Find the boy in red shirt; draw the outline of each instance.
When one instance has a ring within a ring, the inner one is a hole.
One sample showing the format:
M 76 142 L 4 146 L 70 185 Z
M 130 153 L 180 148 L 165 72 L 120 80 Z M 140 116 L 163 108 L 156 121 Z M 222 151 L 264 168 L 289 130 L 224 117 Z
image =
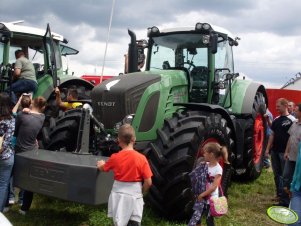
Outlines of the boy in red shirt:
M 97 162 L 97 168 L 101 171 L 107 172 L 112 169 L 114 173 L 114 182 L 108 203 L 108 216 L 113 218 L 114 225 L 119 226 L 134 225 L 140 225 L 142 219 L 143 207 L 144 203 L 143 200 L 143 196 L 149 189 L 152 183 L 152 172 L 145 156 L 135 151 L 133 147 L 136 139 L 134 130 L 132 126 L 127 124 L 121 126 L 118 133 L 118 142 L 122 150 L 110 157 L 107 162 L 101 160 Z

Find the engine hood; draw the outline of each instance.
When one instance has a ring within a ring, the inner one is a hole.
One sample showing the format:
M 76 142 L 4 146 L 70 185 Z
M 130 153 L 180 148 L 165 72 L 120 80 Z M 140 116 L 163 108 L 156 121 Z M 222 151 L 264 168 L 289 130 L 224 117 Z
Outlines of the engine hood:
M 116 123 L 121 121 L 125 116 L 131 114 L 135 114 L 139 103 L 144 92 L 150 85 L 160 81 L 162 77 L 158 74 L 139 72 L 130 74 L 121 75 L 105 81 L 94 88 L 91 95 L 94 114 L 97 119 L 102 122 L 107 129 L 112 129 Z

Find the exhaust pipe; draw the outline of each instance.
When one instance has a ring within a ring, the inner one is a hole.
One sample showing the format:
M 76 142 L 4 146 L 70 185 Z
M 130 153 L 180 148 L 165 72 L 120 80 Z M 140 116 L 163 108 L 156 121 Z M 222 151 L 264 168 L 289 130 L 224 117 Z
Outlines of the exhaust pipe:
M 132 31 L 128 29 L 128 34 L 130 35 L 131 39 L 131 41 L 129 45 L 128 52 L 128 73 L 137 72 L 138 70 L 138 50 L 136 40 L 136 34 Z

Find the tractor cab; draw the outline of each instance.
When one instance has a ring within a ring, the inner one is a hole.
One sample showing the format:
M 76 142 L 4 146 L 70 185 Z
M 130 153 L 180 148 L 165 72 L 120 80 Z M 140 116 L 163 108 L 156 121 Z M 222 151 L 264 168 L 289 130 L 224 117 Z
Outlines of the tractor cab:
M 63 61 L 61 56 L 73 55 L 78 53 L 78 51 L 67 46 L 68 41 L 58 34 L 50 32 L 50 28 L 48 24 L 46 31 L 45 30 L 19 25 L 20 22 L 15 23 L 0 23 L 0 85 L 1 91 L 5 90 L 8 85 L 12 82 L 12 70 L 14 69 L 15 57 L 15 50 L 23 50 L 27 58 L 33 63 L 35 70 L 38 83 L 42 83 L 46 85 L 53 83 L 55 86 L 57 81 L 57 76 L 60 77 L 65 75 L 68 73 L 68 69 L 66 65 L 63 65 Z M 42 95 L 46 87 L 39 88 L 38 95 Z
M 178 70 L 182 70 L 186 72 L 189 85 L 188 88 L 189 102 L 206 103 L 218 104 L 224 106 L 225 104 L 225 97 L 229 92 L 230 84 L 234 76 L 234 70 L 232 50 L 232 46 L 237 45 L 236 39 L 232 37 L 230 33 L 224 29 L 210 25 L 206 23 L 197 23 L 194 28 L 167 29 L 161 31 L 156 27 L 152 27 L 148 29 L 148 43 L 144 45 L 138 45 L 138 60 L 139 54 L 143 53 L 143 49 L 148 48 L 146 66 L 146 71 Z

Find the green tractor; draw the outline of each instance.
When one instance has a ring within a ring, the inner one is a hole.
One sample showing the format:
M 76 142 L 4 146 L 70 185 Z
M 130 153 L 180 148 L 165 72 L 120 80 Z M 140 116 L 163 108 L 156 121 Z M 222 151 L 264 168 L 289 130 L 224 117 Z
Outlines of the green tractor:
M 202 155 L 202 146 L 209 142 L 215 142 L 228 147 L 230 165 L 223 164 L 222 188 L 227 192 L 233 173 L 239 178 L 248 180 L 257 178 L 262 171 L 264 151 L 267 142 L 265 133 L 266 125 L 264 116 L 267 103 L 265 87 L 254 82 L 236 78 L 240 75 L 235 73 L 232 47 L 238 45 L 237 41 L 227 30 L 204 23 L 198 23 L 193 27 L 177 29 L 160 30 L 156 27 L 148 28 L 148 41 L 138 40 L 133 32 L 129 31 L 131 38 L 128 55 L 128 73 L 106 80 L 91 91 L 91 102 L 87 100 L 83 109 L 75 109 L 62 113 L 56 118 L 52 118 L 48 128 L 44 129 L 43 143 L 46 150 L 41 150 L 18 154 L 16 158 L 16 185 L 32 191 L 68 200 L 91 204 L 99 204 L 105 202 L 113 181 L 112 176 L 96 171 L 96 159 L 105 159 L 119 150 L 116 140 L 117 129 L 124 123 L 129 123 L 135 128 L 137 141 L 135 148 L 147 156 L 154 176 L 148 199 L 152 206 L 165 216 L 174 219 L 182 219 L 190 216 L 193 204 L 193 200 L 189 175 Z M 141 72 L 137 69 L 144 59 L 146 53 L 145 71 Z
M 51 32 L 49 24 L 46 30 L 47 31 L 18 24 L 23 22 L 20 21 L 9 23 L 0 22 L 0 91 L 6 91 L 12 81 L 13 66 L 15 61 L 15 50 L 22 49 L 26 55 L 33 63 L 36 73 L 36 77 L 38 84 L 38 88 L 34 96 L 44 96 L 48 102 L 48 106 L 46 113 L 49 117 L 57 114 L 58 110 L 55 105 L 53 92 L 55 87 L 58 86 L 63 90 L 67 90 L 68 87 L 73 87 L 78 89 L 80 98 L 87 99 L 90 95 L 93 85 L 86 81 L 68 74 L 68 66 L 63 67 L 64 60 L 63 56 L 74 55 L 78 53 L 78 51 L 66 45 L 69 42 L 62 36 Z

